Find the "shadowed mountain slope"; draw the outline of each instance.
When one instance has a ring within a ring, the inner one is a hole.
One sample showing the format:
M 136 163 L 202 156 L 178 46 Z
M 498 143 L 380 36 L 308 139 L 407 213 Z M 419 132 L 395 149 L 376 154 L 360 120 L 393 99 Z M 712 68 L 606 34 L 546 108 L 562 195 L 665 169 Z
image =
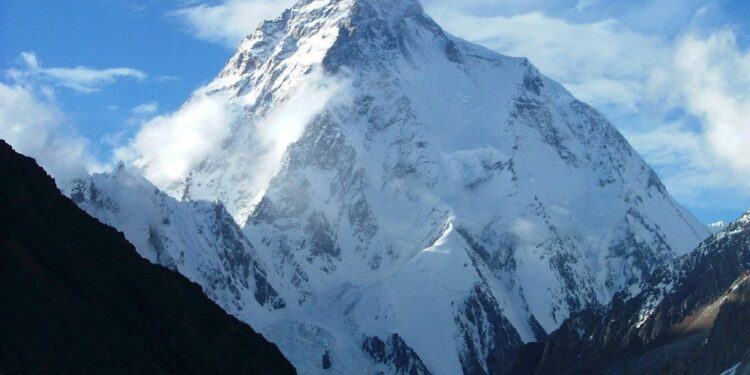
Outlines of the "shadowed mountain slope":
M 294 369 L 276 347 L 246 325 L 225 313 L 202 293 L 200 287 L 179 275 L 140 257 L 122 234 L 92 218 L 59 192 L 51 178 L 31 159 L 18 154 L 4 141 L 0 141 L 0 302 L 0 374 L 39 373 L 170 373 L 189 374 L 193 373 L 294 374 Z

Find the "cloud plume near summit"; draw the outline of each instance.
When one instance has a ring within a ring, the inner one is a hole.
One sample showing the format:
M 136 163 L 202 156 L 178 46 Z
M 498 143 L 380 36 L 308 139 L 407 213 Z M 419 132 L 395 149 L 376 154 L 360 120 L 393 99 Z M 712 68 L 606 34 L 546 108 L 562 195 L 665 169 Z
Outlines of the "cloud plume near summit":
M 115 159 L 125 161 L 142 170 L 145 177 L 159 187 L 179 197 L 180 183 L 187 178 L 191 169 L 196 167 L 198 163 L 221 148 L 234 126 L 242 125 L 243 107 L 246 103 L 233 100 L 220 93 L 212 92 L 209 86 L 197 90 L 185 105 L 173 113 L 157 116 L 145 121 L 130 142 L 115 151 Z M 308 73 L 290 98 L 273 111 L 253 120 L 250 125 L 256 128 L 260 137 L 258 144 L 260 158 L 252 161 L 242 160 L 228 160 L 227 162 L 243 163 L 242 167 L 253 172 L 253 180 L 249 189 L 259 191 L 266 187 L 272 177 L 287 147 L 301 136 L 307 123 L 330 102 L 345 100 L 348 81 L 342 77 L 332 77 L 317 69 Z

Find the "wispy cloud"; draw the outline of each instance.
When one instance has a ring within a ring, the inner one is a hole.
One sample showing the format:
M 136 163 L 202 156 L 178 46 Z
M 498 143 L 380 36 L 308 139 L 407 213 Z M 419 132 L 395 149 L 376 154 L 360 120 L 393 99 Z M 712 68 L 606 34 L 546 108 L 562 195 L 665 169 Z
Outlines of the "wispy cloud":
M 147 115 L 151 115 L 157 112 L 159 107 L 157 102 L 153 101 L 134 106 L 130 111 L 132 114 L 140 116 Z
M 64 87 L 82 93 L 90 93 L 100 91 L 103 86 L 111 84 L 123 79 L 132 79 L 140 81 L 144 80 L 148 77 L 144 72 L 131 68 L 121 67 L 102 69 L 96 69 L 83 66 L 74 67 L 70 68 L 66 67 L 43 67 L 35 53 L 31 52 L 22 52 L 21 58 L 25 65 L 23 69 L 11 69 L 6 72 L 12 79 L 18 82 L 27 82 L 31 80 L 38 81 L 60 87 Z
M 35 158 L 56 180 L 59 186 L 63 186 L 75 177 L 83 175 L 91 171 L 100 171 L 103 167 L 89 151 L 87 140 L 78 134 L 74 126 L 70 125 L 56 104 L 52 91 L 45 89 L 38 91 L 20 84 L 0 84 L 0 138 L 4 139 L 19 152 Z
M 232 111 L 227 99 L 219 94 L 210 95 L 199 92 L 179 110 L 171 114 L 155 117 L 145 122 L 131 142 L 115 151 L 115 158 L 129 162 L 143 169 L 145 177 L 164 189 L 168 188 L 171 184 L 185 177 L 192 166 L 219 146 L 228 135 L 233 118 Z M 153 109 L 148 105 L 137 109 L 141 112 Z
M 23 64 L 22 68 L 10 69 L 5 72 L 11 83 L 0 83 L 0 138 L 4 139 L 18 151 L 34 158 L 54 177 L 62 188 L 74 178 L 91 172 L 105 170 L 109 166 L 97 158 L 91 150 L 89 141 L 79 133 L 76 125 L 70 122 L 58 103 L 56 96 L 57 88 L 62 87 L 71 89 L 77 92 L 88 93 L 99 91 L 105 86 L 122 79 L 146 80 L 147 75 L 139 70 L 128 68 L 95 69 L 84 67 L 67 68 L 57 67 L 46 68 L 42 65 L 35 53 L 24 52 L 19 56 Z M 155 102 L 135 107 L 131 112 L 131 117 L 139 117 L 151 116 L 159 108 Z M 107 106 L 108 111 L 116 111 L 120 108 L 116 105 L 112 104 Z
M 243 38 L 249 34 L 265 20 L 277 18 L 284 9 L 288 8 L 295 3 L 295 0 L 227 0 L 213 6 L 206 3 L 195 4 L 175 10 L 171 14 L 182 22 L 187 28 L 192 33 L 198 38 L 207 41 L 220 43 L 229 48 L 235 48 Z
M 681 199 L 685 203 L 693 205 L 697 204 L 715 191 L 721 190 L 731 185 L 726 182 L 733 174 L 725 168 L 712 156 L 701 132 L 689 129 L 687 125 L 681 122 L 676 122 L 658 126 L 639 132 L 625 130 L 624 134 L 638 151 L 647 158 L 650 164 L 661 171 L 665 184 L 670 187 L 670 191 Z
M 181 77 L 172 75 L 162 75 L 157 77 L 156 76 L 156 81 L 161 82 L 170 82 L 181 81 L 182 79 Z
M 133 139 L 115 151 L 116 159 L 125 161 L 142 170 L 145 177 L 161 188 L 171 193 L 187 177 L 190 170 L 208 157 L 217 155 L 237 121 L 243 121 L 244 108 L 220 93 L 207 93 L 206 88 L 199 88 L 183 107 L 173 113 L 157 116 L 143 122 Z M 246 188 L 256 192 L 267 187 L 288 146 L 299 138 L 312 118 L 327 104 L 337 100 L 345 100 L 349 97 L 341 93 L 348 89 L 348 81 L 343 78 L 329 76 L 318 70 L 312 70 L 296 87 L 293 95 L 265 116 L 253 119 L 243 126 L 251 127 L 252 131 L 245 141 L 257 150 L 258 157 L 251 160 L 225 160 L 231 170 L 252 172 L 253 177 Z M 148 103 L 134 108 L 132 112 L 148 112 L 157 108 Z
M 750 143 L 750 49 L 742 50 L 737 43 L 735 33 L 730 29 L 725 29 L 703 37 L 693 34 L 688 34 L 680 40 L 674 59 L 676 76 L 674 81 L 687 111 L 701 119 L 705 139 L 713 154 L 737 173 L 738 179 L 750 190 L 750 158 L 748 158 L 748 147 Z

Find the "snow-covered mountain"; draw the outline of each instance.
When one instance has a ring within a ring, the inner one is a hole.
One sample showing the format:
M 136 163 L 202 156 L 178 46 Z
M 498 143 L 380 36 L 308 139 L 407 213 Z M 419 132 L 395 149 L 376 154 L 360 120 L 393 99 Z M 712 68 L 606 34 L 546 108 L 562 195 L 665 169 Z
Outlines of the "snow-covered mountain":
M 77 179 L 71 186 L 68 195 L 82 208 L 91 215 L 123 232 L 128 240 L 138 249 L 140 255 L 154 263 L 162 265 L 180 273 L 202 286 L 207 295 L 215 301 L 222 301 L 221 306 L 228 312 L 240 318 L 251 315 L 258 320 L 270 311 L 282 308 L 287 304 L 271 284 L 274 275 L 269 275 L 253 247 L 220 202 L 194 201 L 181 202 L 161 192 L 148 181 L 121 164 L 111 174 L 96 174 L 86 179 Z
M 446 34 L 414 0 L 302 0 L 279 18 L 265 23 L 244 41 L 217 78 L 197 93 L 192 102 L 209 96 L 226 102 L 229 130 L 216 149 L 194 164 L 186 178 L 156 182 L 178 202 L 143 183 L 121 183 L 117 173 L 80 181 L 72 196 L 90 213 L 123 230 L 145 257 L 177 269 L 202 285 L 208 295 L 277 344 L 301 373 L 506 374 L 522 342 L 536 341 L 559 326 L 569 314 L 593 303 L 607 303 L 615 292 L 626 287 L 635 292 L 644 276 L 690 250 L 708 234 L 706 229 L 672 199 L 656 175 L 602 115 L 538 72 L 526 59 L 507 57 Z M 148 201 L 148 206 L 123 212 L 129 195 Z M 149 175 L 152 160 L 144 157 L 134 162 Z M 229 223 L 222 205 L 198 202 L 220 200 L 238 224 Z M 243 266 L 237 269 L 232 257 L 241 257 Z

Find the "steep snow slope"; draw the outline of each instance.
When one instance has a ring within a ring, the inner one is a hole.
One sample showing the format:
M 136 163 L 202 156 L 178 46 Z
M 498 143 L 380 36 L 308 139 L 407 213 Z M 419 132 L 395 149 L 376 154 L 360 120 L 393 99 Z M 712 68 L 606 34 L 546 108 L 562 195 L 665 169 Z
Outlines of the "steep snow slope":
M 304 0 L 245 39 L 218 78 L 195 95 L 226 98 L 232 117 L 222 146 L 194 165 L 187 178 L 160 184 L 163 189 L 193 206 L 192 199 L 221 200 L 256 250 L 251 257 L 264 265 L 285 306 L 258 319 L 240 314 L 279 346 L 302 373 L 359 373 L 368 371 L 496 374 L 506 372 L 521 343 L 543 337 L 571 313 L 591 303 L 605 303 L 621 287 L 636 290 L 643 276 L 694 247 L 708 231 L 670 197 L 659 179 L 603 116 L 539 73 L 526 59 L 503 56 L 445 34 L 414 0 Z M 222 306 L 222 287 L 201 283 Z M 117 213 L 91 212 L 117 225 Z M 151 161 L 144 157 L 135 163 L 148 173 Z M 148 248 L 142 232 L 136 246 Z
M 247 321 L 244 316 L 252 315 L 257 323 L 271 311 L 284 307 L 286 303 L 273 287 L 265 268 L 255 250 L 221 204 L 201 201 L 180 202 L 161 192 L 145 179 L 120 165 L 110 174 L 96 174 L 86 179 L 74 181 L 68 193 L 72 200 L 91 215 L 123 231 L 127 239 L 134 244 L 140 255 L 152 262 L 177 271 L 202 286 L 206 294 L 230 313 Z

